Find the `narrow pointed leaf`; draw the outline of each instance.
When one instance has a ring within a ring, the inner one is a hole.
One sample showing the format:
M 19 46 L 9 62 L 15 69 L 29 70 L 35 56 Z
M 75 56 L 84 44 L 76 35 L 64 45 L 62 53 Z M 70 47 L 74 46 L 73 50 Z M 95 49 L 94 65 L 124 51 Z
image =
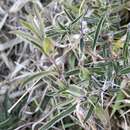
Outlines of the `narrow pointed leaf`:
M 104 22 L 106 18 L 106 17 L 107 16 L 103 15 L 100 20 L 97 26 L 95 34 L 93 43 L 92 48 L 95 49 L 97 41 L 98 41 L 99 35 L 102 28 Z
M 74 20 L 70 13 L 65 9 L 64 10 L 64 11 L 69 19 L 72 21 Z
M 126 74 L 130 73 L 130 66 L 125 68 L 124 68 L 119 72 L 122 74 Z
M 22 86 L 23 86 L 29 82 L 33 80 L 35 80 L 39 78 L 43 78 L 45 76 L 56 74 L 56 72 L 48 71 L 43 71 L 39 72 L 32 74 L 25 79 L 22 84 Z
M 73 105 L 64 111 L 60 113 L 53 118 L 42 127 L 38 130 L 47 130 L 52 127 L 52 126 L 58 122 L 62 119 L 66 117 L 72 113 L 75 109 L 76 104 L 75 106 L 75 104 Z

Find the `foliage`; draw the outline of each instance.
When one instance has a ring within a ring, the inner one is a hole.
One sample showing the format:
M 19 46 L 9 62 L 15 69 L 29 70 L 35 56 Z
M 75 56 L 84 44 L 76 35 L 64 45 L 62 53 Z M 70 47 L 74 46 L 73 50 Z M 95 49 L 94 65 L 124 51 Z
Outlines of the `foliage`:
M 59 0 L 42 2 L 34 0 L 22 3 L 22 7 L 17 7 L 15 11 L 19 11 L 21 18 L 17 21 L 15 21 L 18 27 L 11 29 L 9 34 L 10 36 L 19 38 L 17 42 L 21 40 L 20 44 L 13 45 L 0 50 L 2 54 L 2 60 L 9 69 L 8 73 L 0 83 L 1 92 L 3 87 L 7 88 L 2 96 L 4 97 L 2 101 L 0 101 L 2 104 L 0 116 L 0 130 L 21 130 L 29 129 L 46 130 L 50 129 L 59 130 L 86 129 L 98 130 L 111 129 L 120 128 L 125 130 L 130 128 L 129 110 L 130 102 L 129 100 L 130 96 L 129 86 L 130 74 L 130 61 L 129 57 L 130 41 L 130 27 L 129 22 L 130 16 L 129 7 L 130 5 L 128 0 L 116 0 L 112 1 L 106 0 Z M 5 18 L 0 24 L 0 28 L 4 30 L 3 24 L 4 26 Z M 17 56 L 13 61 L 8 55 L 12 54 Z M 21 6 L 18 2 L 13 8 L 17 5 Z M 6 58 L 6 52 L 8 56 Z

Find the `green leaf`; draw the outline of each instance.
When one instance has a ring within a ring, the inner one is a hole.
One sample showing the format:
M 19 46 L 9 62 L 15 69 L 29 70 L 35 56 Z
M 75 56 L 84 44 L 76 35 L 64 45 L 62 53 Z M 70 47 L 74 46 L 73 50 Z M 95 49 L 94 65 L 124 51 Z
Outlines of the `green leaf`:
M 91 116 L 94 110 L 94 107 L 92 103 L 91 105 L 85 118 L 84 122 L 86 122 Z
M 26 21 L 22 20 L 20 20 L 20 22 L 22 25 L 24 27 L 29 30 L 33 33 L 37 35 L 38 36 L 39 36 L 38 32 L 37 32 L 33 26 L 34 25 Z
M 17 123 L 18 118 L 13 116 L 10 116 L 10 117 L 5 120 L 6 121 L 0 122 L 0 129 L 5 130 L 7 130 L 10 126 L 11 128 L 12 124 Z
M 76 58 L 74 54 L 73 53 L 69 55 L 68 58 L 68 65 L 70 69 L 74 69 L 75 68 L 75 64 Z
M 77 125 L 74 123 L 68 123 L 64 125 L 65 129 L 67 129 L 67 128 Z
M 82 37 L 80 40 L 80 50 L 82 54 L 84 50 L 84 39 Z
M 123 47 L 123 56 L 125 61 L 126 61 L 129 55 L 128 48 L 128 44 L 126 42 Z
M 53 52 L 54 52 L 54 44 L 52 40 L 53 39 L 48 38 L 50 37 L 45 37 L 44 40 L 43 44 L 43 48 L 44 52 L 48 55 Z
M 71 21 L 73 21 L 74 20 L 72 15 L 65 9 L 64 10 L 64 11 L 67 16 L 70 20 Z
M 76 69 L 71 70 L 67 72 L 66 71 L 66 75 L 65 73 L 66 77 L 68 77 L 72 75 L 76 75 L 80 73 L 80 71 L 77 67 Z
M 113 108 L 111 116 L 114 115 L 115 112 L 119 110 L 120 110 L 121 106 L 122 105 L 120 101 L 122 101 L 125 97 L 125 96 L 121 90 L 120 89 L 117 93 L 115 103 L 112 107 Z
M 70 24 L 70 26 L 71 26 L 80 20 L 80 19 L 83 15 L 82 13 L 80 16 L 73 20 Z
M 11 106 L 11 102 L 9 98 L 8 92 L 6 92 L 5 95 L 3 103 L 4 110 L 5 116 L 7 119 L 9 115 L 8 110 Z
M 62 119 L 66 117 L 72 113 L 75 109 L 76 104 L 75 106 L 75 104 L 73 105 L 67 109 L 63 111 L 54 117 L 52 119 L 39 129 L 40 130 L 48 130 L 50 128 Z
M 44 19 L 42 14 L 39 10 L 36 5 L 34 5 L 34 9 L 37 22 L 35 24 L 37 27 L 42 38 L 43 38 L 44 34 L 44 25 L 45 27 L 44 23 Z
M 67 33 L 68 32 L 68 28 L 66 27 L 67 30 L 64 30 L 58 27 L 54 27 L 50 28 L 50 29 L 46 31 L 46 36 L 49 37 L 54 37 L 63 35 Z
M 77 85 L 72 84 L 72 85 L 69 86 L 68 90 L 65 91 L 72 95 L 76 97 L 79 97 L 85 95 L 85 93 L 82 88 L 77 86 Z
M 40 41 L 41 42 L 38 38 L 36 38 L 32 35 L 26 31 L 22 31 L 19 30 L 12 32 L 17 35 L 17 36 L 22 38 L 30 42 L 32 42 L 32 41 L 39 45 L 40 45 Z
M 92 48 L 95 49 L 97 41 L 98 41 L 99 35 L 102 28 L 104 22 L 106 18 L 106 15 L 103 15 L 99 21 L 98 25 L 97 26 L 95 34 L 93 43 Z
M 91 73 L 95 73 L 99 75 L 103 75 L 105 72 L 104 68 L 102 67 L 96 67 L 92 68 L 88 68 L 90 72 Z
M 130 41 L 130 29 L 128 28 L 130 28 L 128 24 L 127 37 L 126 35 L 126 40 L 123 47 L 123 53 L 124 61 L 125 65 L 127 61 L 128 62 L 129 53 L 128 46 L 128 45 Z
M 122 68 L 124 69 L 120 70 L 120 74 L 126 74 L 130 73 L 130 67 L 125 67 L 127 68 Z
M 22 82 L 22 86 L 23 86 L 33 80 L 34 80 L 45 77 L 45 76 L 54 75 L 58 73 L 51 71 L 42 71 L 40 72 L 39 72 L 29 75 L 31 76 L 27 76 L 27 78 Z
M 110 117 L 106 109 L 105 111 L 101 106 L 97 105 L 95 111 L 96 115 L 100 120 L 103 124 L 105 127 L 107 123 L 108 125 L 110 121 Z
M 24 32 L 17 30 L 19 31 L 15 31 L 12 33 L 16 34 L 16 35 L 24 40 L 25 40 L 34 45 L 36 46 L 34 47 L 37 47 L 42 53 L 43 51 L 43 50 L 40 44 L 42 42 L 40 40 L 34 37 L 30 34 L 26 32 Z
M 62 25 L 59 21 L 58 23 L 59 27 L 63 30 L 67 30 L 66 26 Z
M 84 120 L 85 123 L 91 116 L 92 115 L 97 103 L 98 103 L 99 99 L 100 98 L 95 97 L 91 97 L 92 99 L 91 100 L 89 109 L 87 114 Z
M 90 78 L 90 73 L 88 69 L 84 67 L 83 66 L 80 70 L 80 75 L 81 79 L 85 80 L 89 80 Z

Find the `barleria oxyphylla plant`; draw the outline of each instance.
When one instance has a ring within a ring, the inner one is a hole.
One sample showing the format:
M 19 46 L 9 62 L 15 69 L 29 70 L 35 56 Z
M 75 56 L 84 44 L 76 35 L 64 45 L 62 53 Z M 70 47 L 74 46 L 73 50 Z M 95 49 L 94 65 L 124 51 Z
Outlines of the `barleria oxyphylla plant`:
M 20 29 L 13 31 L 14 34 L 22 39 L 26 45 L 29 52 L 26 54 L 27 60 L 24 64 L 28 63 L 28 66 L 24 65 L 19 69 L 16 69 L 17 74 L 21 76 L 26 72 L 26 75 L 17 79 L 17 85 L 20 89 L 24 90 L 20 97 L 12 104 L 10 104 L 6 111 L 7 115 L 7 120 L 0 125 L 1 130 L 10 121 L 11 116 L 18 121 L 21 126 L 14 126 L 16 130 L 26 128 L 26 124 L 32 130 L 39 129 L 37 130 L 58 129 L 68 130 L 75 129 L 83 129 L 85 130 L 90 129 L 94 130 L 99 129 L 113 129 L 112 119 L 119 118 L 121 117 L 117 115 L 123 115 L 122 112 L 125 113 L 125 108 L 129 108 L 129 75 L 130 71 L 129 62 L 129 25 L 122 25 L 122 22 L 117 19 L 120 18 L 120 10 L 116 12 L 114 9 L 117 5 L 121 5 L 119 1 L 113 1 L 109 2 L 104 0 L 90 1 L 80 0 L 82 1 L 66 0 L 54 1 L 44 3 L 43 9 L 35 4 L 30 4 L 31 10 L 24 17 L 19 20 Z M 19 115 L 17 117 L 14 113 L 18 111 Z M 122 4 L 127 11 L 125 4 Z M 23 60 L 22 55 L 19 60 Z M 14 72 L 11 76 L 16 74 Z M 9 130 L 8 127 L 4 128 Z

